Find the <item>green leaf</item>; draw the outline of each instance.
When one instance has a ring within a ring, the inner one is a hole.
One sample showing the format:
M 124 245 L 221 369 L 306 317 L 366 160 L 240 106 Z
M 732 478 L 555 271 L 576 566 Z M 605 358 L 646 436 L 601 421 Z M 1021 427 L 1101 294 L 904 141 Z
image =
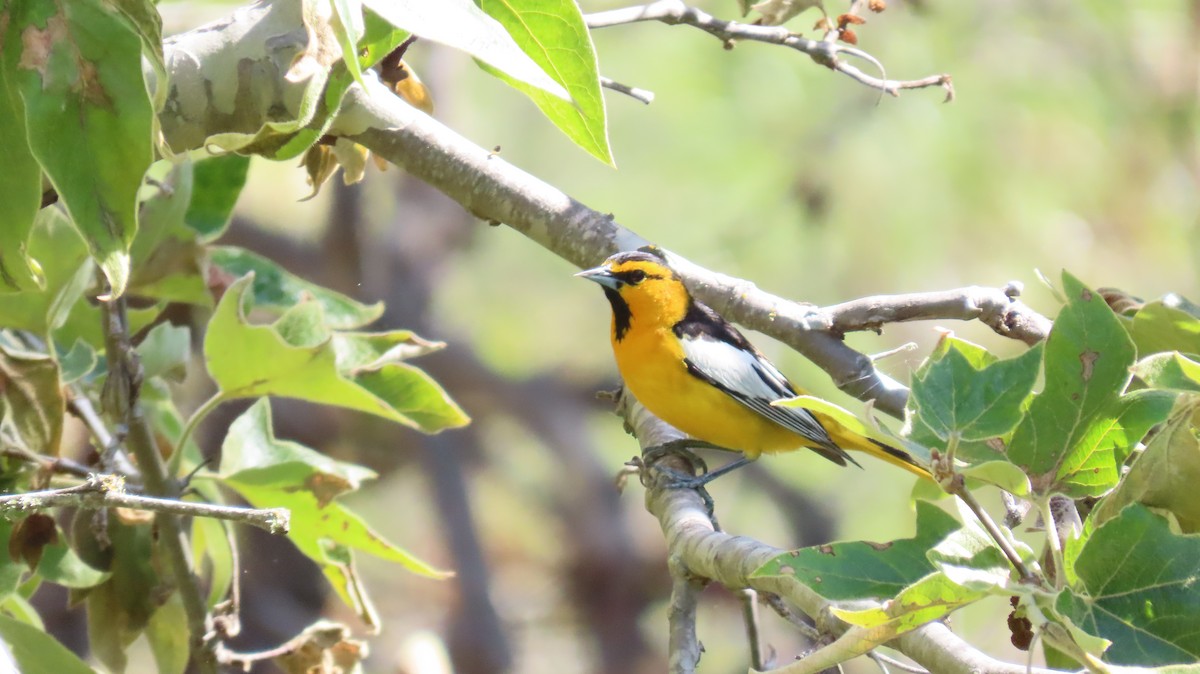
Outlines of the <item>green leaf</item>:
M 470 0 L 441 0 L 435 4 L 418 0 L 366 0 L 363 4 L 396 27 L 404 29 L 425 39 L 463 51 L 513 78 L 565 100 L 570 100 L 570 94 L 523 51 L 501 24 L 480 9 Z
M 1030 475 L 1034 492 L 1043 495 L 1058 492 L 1074 497 L 1102 494 L 1116 484 L 1119 475 L 1110 429 L 1119 422 L 1124 402 L 1119 398 L 1129 382 L 1134 355 L 1133 345 L 1118 319 L 1100 295 L 1088 289 L 1068 273 L 1063 272 L 1063 285 L 1068 301 L 1055 321 L 1047 340 L 1045 351 L 1045 387 L 1032 401 L 1026 416 L 1013 434 L 1007 457 Z
M 33 453 L 57 456 L 62 432 L 65 406 L 57 362 L 47 355 L 7 348 L 0 346 L 0 414 L 0 437 L 4 444 L 13 444 Z
M 325 505 L 341 494 L 358 489 L 364 481 L 376 478 L 375 472 L 364 467 L 335 460 L 295 442 L 278 440 L 274 437 L 268 400 L 264 398 L 256 402 L 230 426 L 222 447 L 221 476 L 228 478 L 235 477 L 240 483 L 257 487 L 271 487 L 283 490 L 303 488 L 312 493 L 321 505 Z
M 104 271 L 116 296 L 124 292 L 129 276 L 129 248 L 137 229 L 136 197 L 144 174 L 152 159 L 151 143 L 153 112 L 143 77 L 140 38 L 122 15 L 112 12 L 102 0 L 77 0 L 67 3 L 16 3 L 6 38 L 5 63 L 24 101 L 30 147 L 88 245 L 91 254 Z
M 82 589 L 93 587 L 104 582 L 112 575 L 108 572 L 97 570 L 86 563 L 64 542 L 67 537 L 60 535 L 58 541 L 48 545 L 43 549 L 42 556 L 37 568 L 37 573 L 46 580 L 65 587 Z
M 1183 533 L 1200 533 L 1200 502 L 1195 491 L 1200 481 L 1200 442 L 1196 437 L 1192 419 L 1200 407 L 1200 396 L 1189 395 L 1182 398 L 1167 424 L 1155 434 L 1115 490 L 1100 502 L 1090 517 L 1100 524 L 1117 515 L 1130 503 L 1137 503 L 1173 513 Z
M 165 322 L 154 327 L 136 348 L 143 367 L 143 377 L 148 378 L 158 376 L 177 381 L 182 381 L 186 375 L 186 368 L 191 352 L 191 341 L 189 328 L 185 326 L 176 326 Z
M 308 299 L 314 300 L 323 307 L 326 324 L 335 329 L 351 329 L 371 323 L 382 315 L 384 308 L 382 302 L 369 305 L 360 303 L 339 293 L 306 281 L 284 269 L 272 260 L 238 247 L 210 247 L 210 263 L 232 276 L 239 278 L 250 273 L 254 274 L 252 291 L 254 306 L 258 309 L 268 309 L 280 314 Z
M 76 339 L 68 352 L 58 355 L 58 360 L 61 371 L 60 376 L 63 384 L 69 384 L 84 378 L 91 374 L 98 363 L 98 356 L 96 350 L 80 339 Z
M 968 510 L 967 525 L 949 535 L 928 550 L 927 557 L 934 567 L 953 583 L 974 591 L 996 594 L 1010 594 L 1019 587 L 1019 580 L 1006 556 Z M 1018 554 L 1028 561 L 1032 561 L 1033 555 L 1027 546 L 1017 545 Z
M 0 614 L 0 639 L 4 642 L 16 668 L 21 674 L 94 674 L 92 669 L 53 637 L 44 631 L 13 618 Z
M 200 160 L 193 167 L 193 192 L 184 220 L 185 224 L 199 235 L 202 242 L 206 243 L 216 239 L 225 231 L 234 207 L 245 184 L 251 157 L 230 153 Z
M 1028 476 L 1018 467 L 1006 461 L 987 461 L 959 469 L 958 472 L 970 480 L 976 480 L 1000 487 L 1005 491 L 1017 496 L 1026 496 L 1030 491 L 1030 482 Z
M 159 674 L 182 674 L 187 668 L 190 652 L 190 635 L 186 613 L 179 592 L 174 592 L 165 604 L 158 608 L 151 617 L 146 629 L 146 634 Z
M 1200 659 L 1200 608 L 1200 535 L 1179 535 L 1172 533 L 1166 520 L 1139 504 L 1127 507 L 1117 516 L 1097 528 L 1084 546 L 1074 566 L 1080 581 L 1079 586 L 1062 591 L 1056 601 L 1056 609 L 1086 632 L 1113 641 L 1105 657 L 1114 664 L 1152 666 L 1191 663 Z
M 155 572 L 154 534 L 150 525 L 124 525 L 114 516 L 109 517 L 108 535 L 112 543 L 113 558 L 110 579 L 91 589 L 87 596 L 87 621 L 89 641 L 93 654 L 108 668 L 115 671 L 123 671 L 126 663 L 126 650 L 146 628 L 152 615 L 170 594 Z
M 1195 392 L 1200 392 L 1200 363 L 1188 358 L 1177 352 L 1164 352 L 1147 356 L 1135 364 L 1133 370 L 1134 375 L 1153 388 Z
M 1037 345 L 1018 357 L 994 362 L 980 367 L 975 366 L 954 340 L 946 338 L 947 347 L 913 379 L 909 404 L 915 417 L 924 423 L 943 441 L 956 434 L 962 440 L 977 441 L 1004 435 L 1016 427 L 1024 413 L 1022 406 L 1038 375 L 1042 352 L 1041 345 Z
M 987 593 L 959 585 L 941 573 L 932 573 L 910 585 L 883 606 L 857 610 L 850 610 L 834 607 L 830 610 L 835 616 L 855 626 L 876 629 L 886 627 L 891 635 L 897 635 L 917 628 L 931 621 L 942 618 L 957 609 L 986 597 Z
M 42 189 L 40 168 L 29 147 L 27 139 L 24 105 L 13 85 L 12 59 L 0 59 L 0 146 L 5 149 L 4 179 L 0 181 L 0 292 L 41 289 L 45 283 L 40 267 L 28 254 L 27 241 L 40 207 Z M 5 4 L 0 16 L 0 26 L 6 25 L 11 18 L 9 2 Z M 0 42 L 7 36 L 0 33 Z
M 484 68 L 528 96 L 554 124 L 576 143 L 595 157 L 610 165 L 614 164 L 608 138 L 605 104 L 601 91 L 596 55 L 590 35 L 577 4 L 572 0 L 481 0 L 482 9 L 501 23 L 526 54 L 546 73 L 569 92 L 570 100 L 546 92 L 523 82 L 494 67 Z
M 55 207 L 40 210 L 28 241 L 28 252 L 33 258 L 41 261 L 45 287 L 31 289 L 16 293 L 0 293 L 0 313 L 4 318 L 4 327 L 31 331 L 46 339 L 56 322 L 61 319 L 61 307 L 71 308 L 82 292 L 76 281 L 85 271 L 90 277 L 93 267 L 83 241 L 61 212 Z
M 194 231 L 184 225 L 184 221 L 193 193 L 193 165 L 187 158 L 176 162 L 158 162 L 151 169 L 151 175 L 162 173 L 164 166 L 168 167 L 155 186 L 143 191 L 151 194 L 141 203 L 139 231 L 131 247 L 133 271 L 129 289 L 131 295 L 211 307 L 212 299 L 202 267 L 204 251 Z
M 228 523 L 209 518 L 195 518 L 193 522 L 192 541 L 192 551 L 193 559 L 200 560 L 208 559 L 207 569 L 209 580 L 209 591 L 207 605 L 209 610 L 225 599 L 232 585 L 234 569 L 234 555 L 232 533 Z
M 358 44 L 364 33 L 364 25 L 361 0 L 332 0 L 334 15 L 332 26 L 336 38 L 342 49 L 342 60 L 348 67 L 350 73 L 358 84 L 365 86 L 362 77 L 362 72 L 357 53 Z
M 1184 310 L 1160 300 L 1146 304 L 1134 317 L 1130 332 L 1140 357 L 1144 358 L 1154 353 L 1176 351 L 1188 354 L 1200 354 L 1200 319 Z
M 316 302 L 303 302 L 286 313 L 272 326 L 249 325 L 240 307 L 248 296 L 252 278 L 248 276 L 234 283 L 226 292 L 210 321 L 205 341 L 205 351 L 209 372 L 226 398 L 276 395 L 335 405 L 371 413 L 429 433 L 463 425 L 470 420 L 434 381 L 420 370 L 404 363 L 387 362 L 346 371 L 339 370 L 336 350 L 320 304 Z
M 935 570 L 925 555 L 931 547 L 961 526 L 956 519 L 934 505 L 917 501 L 917 529 L 915 537 L 882 544 L 866 542 L 849 542 L 828 544 L 786 552 L 768 561 L 753 573 L 752 577 L 789 576 L 828 599 L 842 600 L 891 597 Z
M 377 619 L 353 564 L 353 550 L 359 550 L 402 565 L 411 572 L 432 577 L 446 577 L 446 573 L 437 570 L 390 543 L 374 532 L 355 514 L 334 499 L 339 494 L 355 487 L 374 474 L 367 469 L 333 460 L 297 443 L 277 440 L 273 434 L 268 403 L 264 400 L 258 402 L 233 423 L 223 445 L 219 474 L 221 483 L 235 490 L 254 507 L 265 508 L 283 507 L 291 510 L 291 526 L 288 536 L 299 550 L 319 565 L 341 598 L 369 625 L 377 625 Z

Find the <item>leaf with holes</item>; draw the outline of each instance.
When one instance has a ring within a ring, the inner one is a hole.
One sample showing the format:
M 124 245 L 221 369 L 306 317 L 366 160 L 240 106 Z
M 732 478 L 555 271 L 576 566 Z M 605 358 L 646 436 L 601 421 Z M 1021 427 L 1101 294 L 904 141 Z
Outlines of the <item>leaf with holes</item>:
M 1120 398 L 1130 379 L 1129 369 L 1134 359 L 1134 346 L 1119 320 L 1102 298 L 1068 273 L 1063 272 L 1063 287 L 1068 301 L 1056 319 L 1046 342 L 1044 367 L 1045 383 L 1043 391 L 1034 398 L 1025 417 L 1014 433 L 1008 449 L 1008 458 L 1029 473 L 1035 494 L 1063 493 L 1074 498 L 1101 494 L 1116 485 L 1118 474 L 1116 456 L 1119 434 L 1113 434 L 1110 429 L 1119 426 L 1123 408 L 1131 403 Z
M 848 542 L 828 544 L 786 552 L 768 561 L 753 573 L 752 577 L 790 577 L 807 586 L 825 598 L 833 600 L 880 599 L 892 597 L 909 585 L 936 570 L 925 555 L 929 549 L 961 526 L 955 518 L 930 503 L 917 501 L 917 532 L 914 537 L 882 544 L 866 542 Z
M 110 10 L 102 0 L 77 0 L 67 3 L 13 3 L 4 48 L 5 67 L 24 102 L 30 147 L 88 245 L 91 254 L 106 274 L 115 294 L 123 294 L 129 275 L 129 248 L 137 231 L 137 194 L 152 157 L 153 112 L 142 72 L 142 42 L 124 15 Z

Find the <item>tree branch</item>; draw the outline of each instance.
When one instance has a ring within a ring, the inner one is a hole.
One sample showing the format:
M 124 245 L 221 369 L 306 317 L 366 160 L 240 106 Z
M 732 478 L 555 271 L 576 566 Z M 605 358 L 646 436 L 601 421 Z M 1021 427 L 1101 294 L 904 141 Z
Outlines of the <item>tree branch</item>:
M 504 223 L 580 268 L 594 265 L 618 250 L 632 250 L 650 243 L 617 223 L 612 215 L 592 210 L 549 184 L 521 170 L 471 142 L 400 100 L 383 86 L 368 79 L 368 90 L 351 89 L 333 132 L 346 136 L 437 188 L 482 220 Z M 902 417 L 908 391 L 904 386 L 877 370 L 869 357 L 844 344 L 841 332 L 879 326 L 853 317 L 863 312 L 854 303 L 823 309 L 790 301 L 758 289 L 753 283 L 706 269 L 668 251 L 664 251 L 671 265 L 681 274 L 695 295 L 730 320 L 766 334 L 790 346 L 825 370 L 841 390 L 863 400 L 876 399 L 875 407 L 893 416 Z M 899 296 L 895 308 L 887 297 L 874 297 L 874 316 L 910 316 L 899 320 L 926 318 L 977 318 L 988 321 L 1001 335 L 1032 339 L 1048 321 L 1018 302 L 1001 300 L 1007 291 L 968 288 L 944 293 Z M 920 309 L 920 299 L 935 301 L 931 309 Z M 844 324 L 833 329 L 835 317 Z
M 124 491 L 124 480 L 119 476 L 93 476 L 83 484 L 66 488 L 0 496 L 0 514 L 19 513 L 64 506 L 71 506 L 92 509 L 119 507 L 185 516 L 210 517 L 255 526 L 274 534 L 286 534 L 289 526 L 289 511 L 283 508 L 267 509 L 253 509 L 157 498 L 129 494 Z
M 131 345 L 125 298 L 109 299 L 100 302 L 108 372 L 102 393 L 107 413 L 127 426 L 127 446 L 137 461 L 148 494 L 174 500 L 180 497 L 180 486 L 166 473 L 166 467 L 149 423 L 138 400 L 142 379 L 141 365 Z M 191 659 L 200 674 L 217 674 L 217 662 L 206 641 L 208 631 L 208 613 L 196 579 L 192 572 L 188 558 L 188 539 L 176 515 L 164 512 L 156 517 L 160 535 L 157 542 L 166 561 L 166 567 L 178 588 L 188 621 Z M 103 284 L 107 283 L 102 274 L 98 276 Z
M 688 25 L 707 32 L 728 45 L 736 41 L 751 41 L 787 47 L 808 55 L 817 63 L 844 74 L 864 85 L 898 97 L 900 90 L 940 86 L 947 90 L 947 100 L 953 100 L 953 89 L 950 76 L 945 74 L 907 81 L 878 78 L 867 74 L 838 57 L 842 54 L 858 57 L 878 65 L 878 61 L 862 50 L 838 44 L 832 40 L 814 40 L 802 37 L 781 26 L 766 26 L 721 20 L 696 8 L 687 6 L 680 0 L 659 0 L 646 5 L 598 12 L 584 16 L 587 27 L 594 29 L 647 21 L 655 21 L 670 25 Z
M 667 542 L 669 555 L 686 565 L 691 574 L 718 582 L 733 590 L 746 587 L 776 595 L 794 605 L 813 619 L 819 632 L 837 636 L 836 649 L 818 651 L 827 666 L 841 655 L 861 654 L 877 645 L 866 629 L 848 627 L 829 612 L 832 604 L 804 585 L 785 577 L 750 577 L 757 568 L 783 551 L 742 536 L 732 536 L 715 530 L 702 499 L 695 491 L 665 488 L 651 469 L 643 473 L 647 509 L 658 519 Z M 954 634 L 943 623 L 933 622 L 899 636 L 887 643 L 931 672 L 942 674 L 970 674 L 976 672 L 995 674 L 1052 674 L 1056 671 L 1002 662 L 977 650 Z M 653 416 L 625 391 L 620 410 L 644 449 L 687 437 Z M 680 461 L 674 456 L 663 459 Z
M 368 72 L 366 89 L 352 86 L 330 132 L 358 142 L 442 192 L 482 220 L 506 224 L 576 266 L 594 266 L 610 254 L 647 245 L 648 241 L 615 222 L 614 216 L 594 210 L 464 138 L 405 103 Z M 301 28 L 300 12 L 287 2 L 245 7 L 223 22 L 171 38 L 164 46 L 172 84 L 170 97 L 161 116 L 163 133 L 171 147 L 180 152 L 201 147 L 210 135 L 231 132 L 252 133 L 264 123 L 295 106 L 299 84 L 286 81 L 277 64 L 290 62 L 295 45 L 284 38 Z M 908 388 L 876 370 L 870 358 L 848 347 L 836 333 L 824 327 L 828 319 L 817 309 L 761 291 L 750 282 L 710 271 L 672 254 L 668 258 L 698 297 L 730 320 L 778 339 L 824 369 L 843 392 L 863 400 L 875 400 L 875 408 L 899 418 L 903 413 Z M 659 20 L 653 12 L 677 11 L 682 5 L 675 0 L 664 0 L 645 6 L 591 16 L 594 25 L 624 23 L 636 13 L 643 20 Z M 244 64 L 233 81 L 221 68 L 231 60 Z M 264 96 L 220 98 L 236 89 L 264 92 Z M 786 33 L 786 29 L 736 24 L 737 29 Z M 267 49 L 244 44 L 248 33 L 268 45 Z

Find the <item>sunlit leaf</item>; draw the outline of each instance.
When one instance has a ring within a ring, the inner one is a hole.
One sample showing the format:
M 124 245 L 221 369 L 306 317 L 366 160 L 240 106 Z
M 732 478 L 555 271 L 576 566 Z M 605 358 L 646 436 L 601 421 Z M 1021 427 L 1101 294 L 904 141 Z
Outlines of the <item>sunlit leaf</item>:
M 1115 664 L 1150 666 L 1192 663 L 1200 659 L 1200 633 L 1196 629 L 1196 607 L 1200 605 L 1200 535 L 1179 535 L 1172 533 L 1166 520 L 1138 504 L 1132 504 L 1095 530 L 1074 564 L 1080 586 L 1061 592 L 1056 603 L 1056 608 L 1086 632 L 1113 641 L 1104 659 Z
M 955 434 L 962 440 L 975 441 L 1001 436 L 1012 430 L 1020 421 L 1024 413 L 1022 404 L 1031 391 L 1040 369 L 1041 351 L 1039 344 L 1016 358 L 996 361 L 979 368 L 971 362 L 955 340 L 943 338 L 948 347 L 939 355 L 934 355 L 913 379 L 910 405 L 916 418 L 925 424 L 943 441 Z
M 868 609 L 850 610 L 835 607 L 830 610 L 837 617 L 850 624 L 867 628 L 886 628 L 890 634 L 897 635 L 917 628 L 931 621 L 942 618 L 957 609 L 986 597 L 988 593 L 967 588 L 954 582 L 942 573 L 938 572 L 928 575 L 907 587 L 883 606 Z
M 1101 297 L 1064 271 L 1063 282 L 1067 303 L 1056 319 L 1047 340 L 1045 352 L 1045 385 L 1043 391 L 1035 397 L 1026 416 L 1013 434 L 1007 457 L 1030 475 L 1034 492 L 1041 494 L 1060 492 L 1072 496 L 1098 495 L 1115 485 L 1118 475 L 1114 442 L 1095 442 L 1097 438 L 1112 438 L 1108 429 L 1118 423 L 1123 403 L 1120 397 L 1129 381 L 1134 355 L 1133 344 L 1116 316 Z
M 317 302 L 304 302 L 285 313 L 273 326 L 250 325 L 242 314 L 241 305 L 249 295 L 250 276 L 232 284 L 221 301 L 209 325 L 205 343 L 205 354 L 210 373 L 226 397 L 286 396 L 368 412 L 428 432 L 435 432 L 467 423 L 468 418 L 435 382 L 420 370 L 405 363 L 390 362 L 344 372 L 338 368 L 332 333 Z
M 601 90 L 596 56 L 590 35 L 577 4 L 572 0 L 481 0 L 482 9 L 501 23 L 526 54 L 550 77 L 570 93 L 570 101 L 530 85 L 494 67 L 488 69 L 528 96 L 556 126 L 581 147 L 600 160 L 612 166 L 613 159 L 608 139 L 605 103 Z
M 523 51 L 500 23 L 480 9 L 470 0 L 442 0 L 436 3 L 423 2 L 419 0 L 366 0 L 363 4 L 394 25 L 426 39 L 463 51 L 513 78 L 566 100 L 570 99 L 570 94 Z
M 1139 357 L 1144 358 L 1155 353 L 1177 351 L 1187 354 L 1200 354 L 1200 318 L 1177 306 L 1169 306 L 1163 300 L 1147 303 L 1134 317 L 1131 332 Z
M 392 544 L 373 531 L 356 515 L 336 500 L 336 495 L 354 488 L 374 473 L 364 468 L 333 460 L 297 443 L 274 438 L 267 402 L 263 400 L 253 406 L 233 424 L 223 446 L 219 475 L 221 483 L 235 490 L 254 507 L 265 508 L 283 507 L 291 510 L 291 527 L 287 535 L 299 550 L 319 565 L 341 598 L 368 624 L 377 625 L 377 618 L 353 564 L 353 551 L 358 550 L 401 565 L 412 572 L 433 577 L 446 577 L 446 573 L 435 569 Z
M 244 186 L 250 163 L 250 157 L 230 153 L 197 161 L 193 168 L 194 191 L 184 219 L 185 224 L 196 232 L 204 242 L 212 241 L 223 233 L 229 222 L 231 214 Z
M 0 59 L 0 146 L 5 149 L 4 179 L 0 181 L 0 292 L 40 289 L 45 283 L 39 264 L 28 256 L 27 241 L 40 206 L 42 192 L 41 170 L 29 147 L 26 135 L 25 108 L 18 92 L 14 87 L 11 59 Z M 10 10 L 7 2 L 2 15 L 7 16 Z M 0 41 L 6 37 L 0 33 Z
M 1136 363 L 1133 369 L 1134 374 L 1149 386 L 1156 388 L 1195 392 L 1200 392 L 1200 363 L 1177 352 L 1164 352 L 1147 356 Z
M 210 248 L 209 259 L 211 264 L 232 276 L 239 278 L 253 272 L 254 276 L 252 288 L 255 309 L 266 309 L 282 313 L 299 303 L 308 299 L 314 300 L 323 306 L 326 324 L 335 329 L 351 329 L 371 323 L 382 315 L 384 308 L 382 303 L 367 305 L 356 301 L 342 294 L 309 282 L 289 272 L 272 260 L 241 248 L 224 246 Z
M 153 111 L 142 75 L 142 42 L 126 19 L 99 0 L 75 0 L 69 3 L 15 3 L 12 9 L 4 53 L 7 68 L 24 101 L 30 146 L 117 295 L 124 291 L 129 275 L 129 248 L 137 229 L 136 196 L 152 157 L 151 146 Z
M 1200 397 L 1190 395 L 1181 399 L 1167 424 L 1155 434 L 1114 491 L 1103 499 L 1090 516 L 1099 524 L 1115 516 L 1129 503 L 1138 503 L 1173 513 L 1183 533 L 1200 533 L 1200 501 L 1195 490 L 1200 483 L 1200 442 L 1196 437 L 1192 419 L 1200 406 Z

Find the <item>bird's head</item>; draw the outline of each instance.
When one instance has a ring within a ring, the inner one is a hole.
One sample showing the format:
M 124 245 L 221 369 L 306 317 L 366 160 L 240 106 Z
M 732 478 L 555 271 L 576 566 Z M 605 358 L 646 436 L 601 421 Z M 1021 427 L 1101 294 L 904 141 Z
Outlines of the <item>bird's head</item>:
M 692 302 L 689 293 L 681 278 L 668 266 L 662 258 L 647 252 L 636 251 L 618 253 L 610 257 L 601 265 L 575 275 L 601 284 L 613 310 L 613 337 L 620 340 L 628 330 L 632 321 L 671 326 L 683 318 Z

